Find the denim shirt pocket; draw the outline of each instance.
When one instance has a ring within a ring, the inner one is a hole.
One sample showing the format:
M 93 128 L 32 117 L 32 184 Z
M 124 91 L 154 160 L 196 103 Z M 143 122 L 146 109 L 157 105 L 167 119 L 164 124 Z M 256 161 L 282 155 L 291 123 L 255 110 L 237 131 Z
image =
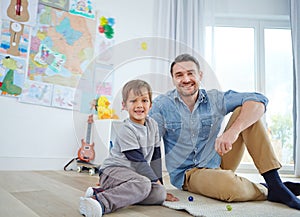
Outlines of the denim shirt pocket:
M 201 120 L 201 126 L 199 134 L 199 138 L 202 140 L 204 140 L 208 139 L 208 138 L 210 134 L 212 123 L 212 122 L 211 118 L 207 118 L 209 119 L 205 119 Z
M 182 126 L 182 122 L 167 122 L 165 128 L 166 126 L 166 130 L 168 134 L 168 135 L 174 139 L 179 137 Z

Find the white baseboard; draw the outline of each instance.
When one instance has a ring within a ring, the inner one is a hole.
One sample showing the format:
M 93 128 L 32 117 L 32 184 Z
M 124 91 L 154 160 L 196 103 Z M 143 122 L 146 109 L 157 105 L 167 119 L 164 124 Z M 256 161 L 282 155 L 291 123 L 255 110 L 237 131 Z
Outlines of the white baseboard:
M 0 170 L 52 170 L 63 170 L 65 165 L 73 158 L 63 158 L 59 157 L 47 158 L 27 157 L 4 157 L 0 156 Z M 72 166 L 74 165 L 70 165 L 70 169 Z

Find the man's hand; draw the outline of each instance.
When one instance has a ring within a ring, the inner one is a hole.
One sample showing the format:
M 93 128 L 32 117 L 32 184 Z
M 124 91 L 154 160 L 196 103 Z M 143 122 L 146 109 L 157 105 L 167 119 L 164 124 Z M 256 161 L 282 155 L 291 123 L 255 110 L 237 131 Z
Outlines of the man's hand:
M 171 201 L 172 202 L 179 201 L 179 199 L 172 194 L 171 193 L 167 193 L 166 201 Z
M 215 144 L 215 149 L 220 156 L 222 156 L 228 152 L 232 149 L 232 145 L 237 139 L 239 134 L 229 129 L 226 131 L 216 139 Z

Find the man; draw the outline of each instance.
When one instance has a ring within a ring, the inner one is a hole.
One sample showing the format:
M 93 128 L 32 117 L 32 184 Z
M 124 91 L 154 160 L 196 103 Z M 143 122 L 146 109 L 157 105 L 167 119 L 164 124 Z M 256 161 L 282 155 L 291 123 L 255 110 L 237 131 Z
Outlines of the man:
M 285 204 L 290 207 L 300 210 L 300 200 L 296 197 L 300 190 L 300 183 L 282 182 L 277 171 L 281 166 L 275 155 L 264 127 L 260 119 L 264 114 L 268 101 L 266 97 L 259 93 L 240 93 L 230 90 L 226 92 L 200 89 L 200 84 L 203 75 L 198 60 L 188 54 L 182 54 L 175 58 L 170 70 L 175 89 L 159 96 L 154 100 L 152 108 L 149 114 L 158 122 L 160 134 L 163 138 L 165 148 L 166 166 L 170 176 L 171 183 L 178 188 L 228 202 L 235 201 L 266 200 Z M 247 148 L 258 170 L 266 181 L 265 185 L 253 183 L 245 178 L 237 176 L 234 172 L 240 163 L 245 147 Z M 224 132 L 220 135 L 221 124 L 225 116 L 233 111 L 233 113 Z

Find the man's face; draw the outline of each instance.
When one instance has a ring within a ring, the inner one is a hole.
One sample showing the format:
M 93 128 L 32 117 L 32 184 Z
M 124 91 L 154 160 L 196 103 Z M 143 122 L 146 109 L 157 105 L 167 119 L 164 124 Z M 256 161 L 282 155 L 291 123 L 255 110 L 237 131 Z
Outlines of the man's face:
M 195 63 L 191 61 L 185 61 L 187 62 L 182 62 L 176 63 L 173 67 L 172 77 L 174 85 L 176 86 L 177 90 L 181 96 L 186 97 L 195 95 L 195 93 L 197 93 L 200 86 L 200 82 L 202 78 L 202 72 L 198 71 L 197 67 Z

